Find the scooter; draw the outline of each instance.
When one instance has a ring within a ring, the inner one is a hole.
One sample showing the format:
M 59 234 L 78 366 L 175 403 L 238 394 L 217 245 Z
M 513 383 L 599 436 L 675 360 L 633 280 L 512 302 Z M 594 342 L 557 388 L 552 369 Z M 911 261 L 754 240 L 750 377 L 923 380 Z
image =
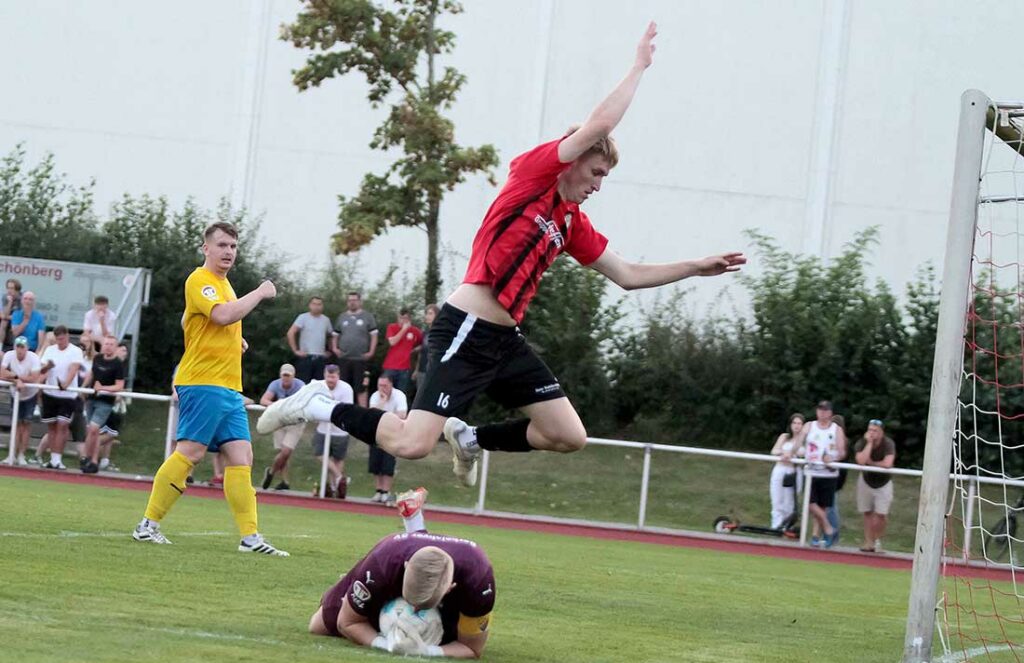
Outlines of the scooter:
M 793 513 L 785 520 L 780 528 L 773 528 L 761 525 L 745 524 L 734 518 L 727 516 L 720 516 L 714 520 L 713 528 L 716 533 L 730 534 L 736 532 L 748 533 L 792 539 L 800 539 L 800 527 L 797 514 Z
M 781 528 L 774 528 L 761 525 L 744 524 L 734 517 L 726 516 L 718 516 L 713 523 L 713 529 L 716 533 L 727 534 L 739 532 L 794 539 L 800 539 L 800 526 L 798 513 L 795 511 L 783 521 Z M 796 476 L 795 473 L 792 488 L 795 506 L 800 503 L 798 497 Z

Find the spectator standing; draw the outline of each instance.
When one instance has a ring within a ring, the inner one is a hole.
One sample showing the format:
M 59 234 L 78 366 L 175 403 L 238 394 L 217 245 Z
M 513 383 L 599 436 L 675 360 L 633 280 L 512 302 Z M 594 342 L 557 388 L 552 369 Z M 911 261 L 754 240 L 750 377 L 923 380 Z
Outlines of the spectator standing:
M 373 314 L 362 309 L 361 293 L 351 291 L 347 296 L 347 310 L 338 316 L 335 323 L 335 331 L 333 352 L 338 358 L 341 380 L 351 385 L 355 391 L 358 404 L 363 407 L 367 407 L 368 376 L 368 363 L 376 351 L 378 340 L 378 327 Z
M 84 384 L 93 388 L 97 392 L 88 398 L 88 423 L 82 472 L 91 474 L 99 472 L 100 438 L 102 430 L 107 424 L 112 415 L 116 400 L 116 394 L 124 389 L 125 377 L 125 368 L 123 362 L 117 356 L 117 340 L 111 335 L 106 335 L 101 342 L 101 354 L 94 358 L 91 369 Z
M 858 511 L 863 514 L 864 543 L 860 550 L 864 552 L 881 552 L 882 541 L 887 525 L 887 518 L 893 499 L 893 483 L 889 474 L 865 471 L 860 474 L 857 485 L 857 503 Z M 893 468 L 895 460 L 895 442 L 885 434 L 883 420 L 871 419 L 864 436 L 854 445 L 855 459 L 858 465 Z
M 421 343 L 413 352 L 417 354 L 416 361 L 417 366 L 413 374 L 413 381 L 418 389 L 425 377 L 429 364 L 429 353 L 428 342 L 429 332 L 440 309 L 437 304 L 430 304 L 425 307 L 424 314 L 424 319 L 425 327 L 422 334 L 423 338 Z
M 811 478 L 810 491 L 810 512 L 814 520 L 814 535 L 812 545 L 819 545 L 819 532 L 824 534 L 823 544 L 829 548 L 835 543 L 837 532 L 828 521 L 827 511 L 834 503 L 838 471 L 830 464 L 845 456 L 846 440 L 841 427 L 833 421 L 833 408 L 830 401 L 825 400 L 818 403 L 816 410 L 816 420 L 805 423 L 801 433 L 801 440 L 808 463 L 805 473 Z
M 45 337 L 46 329 L 45 317 L 35 308 L 36 302 L 36 297 L 34 293 L 26 290 L 21 299 L 21 308 L 15 311 L 11 316 L 11 334 L 16 337 L 23 336 L 28 340 L 30 350 L 41 353 L 46 347 Z
M 404 308 L 399 311 L 396 322 L 389 324 L 386 329 L 386 336 L 389 347 L 382 368 L 382 374 L 389 376 L 395 388 L 404 393 L 409 392 L 412 374 L 412 353 L 422 345 L 424 336 L 422 332 L 412 324 L 410 309 Z
M 324 450 L 327 434 L 330 433 L 330 443 L 328 464 L 329 480 L 324 496 L 344 499 L 347 494 L 347 480 L 344 473 L 344 465 L 349 442 L 348 433 L 329 422 L 319 422 L 313 437 L 313 451 L 318 463 L 322 466 Z M 324 368 L 324 382 L 333 400 L 339 403 L 354 404 L 354 392 L 351 386 L 340 379 L 340 370 L 337 365 L 331 364 Z
M 841 537 L 841 521 L 839 505 L 841 500 L 841 494 L 846 482 L 848 471 L 844 468 L 839 468 L 836 483 L 836 492 L 832 507 L 827 510 L 826 514 L 830 524 L 836 532 L 835 539 L 837 542 Z M 845 418 L 839 414 L 833 414 L 832 421 L 837 424 L 843 435 L 844 439 L 848 440 L 845 423 Z M 845 461 L 848 450 L 844 450 L 842 455 L 833 459 L 837 461 Z
M 31 432 L 31 420 L 37 401 L 38 387 L 28 386 L 41 380 L 41 362 L 39 357 L 28 349 L 28 340 L 20 335 L 14 341 L 14 349 L 5 353 L 0 364 L 0 378 L 14 382 L 17 389 L 18 404 L 18 427 L 16 439 L 16 464 L 23 466 L 28 464 L 25 455 Z
M 94 306 L 85 313 L 82 329 L 89 332 L 98 350 L 106 336 L 116 336 L 116 324 L 117 314 L 109 308 L 109 299 L 103 295 L 99 295 L 94 298 Z
M 262 489 L 269 489 L 275 475 L 280 474 L 282 478 L 274 490 L 288 490 L 290 486 L 288 480 L 288 465 L 291 455 L 301 439 L 305 428 L 305 423 L 298 423 L 280 428 L 274 432 L 274 446 L 278 451 L 271 467 L 266 468 L 262 485 Z M 292 395 L 306 384 L 302 381 L 295 378 L 295 369 L 293 365 L 285 363 L 281 366 L 279 372 L 279 378 L 272 381 L 268 386 L 260 401 L 260 405 L 267 406 L 274 402 L 288 397 Z
M 391 492 L 396 464 L 395 457 L 373 444 L 369 449 L 368 472 L 375 477 L 375 495 L 370 501 L 387 504 L 393 504 L 394 498 Z M 401 419 L 405 419 L 408 411 L 408 404 L 406 396 L 401 390 L 395 388 L 389 376 L 382 374 L 378 379 L 377 385 L 379 389 L 370 397 L 369 407 L 393 413 Z
M 795 413 L 789 418 L 788 431 L 779 435 L 770 453 L 781 458 L 773 467 L 770 479 L 771 517 L 771 528 L 780 529 L 796 509 L 796 491 L 800 483 L 796 466 L 792 462 L 793 458 L 801 455 L 802 450 L 798 443 L 805 421 L 803 414 Z
M 13 335 L 10 334 L 10 320 L 14 312 L 21 309 L 22 290 L 22 286 L 19 280 L 15 279 L 8 279 L 6 282 L 6 291 L 0 311 L 0 343 L 2 343 L 4 349 L 11 346 Z
M 85 452 L 85 443 L 87 439 L 87 422 L 86 407 L 87 397 L 83 394 L 79 394 L 75 402 L 75 412 L 69 428 L 69 441 L 79 443 L 80 466 L 85 468 L 87 456 Z M 78 345 L 82 349 L 83 359 L 79 367 L 79 384 L 85 386 L 87 378 L 91 372 L 94 360 L 99 354 L 97 347 L 90 332 L 86 331 L 80 335 Z
M 58 390 L 45 390 L 42 396 L 42 421 L 47 424 L 50 449 L 50 461 L 42 466 L 42 468 L 66 470 L 62 462 L 62 455 L 78 399 L 78 393 L 67 389 L 76 388 L 79 384 L 79 368 L 83 361 L 82 351 L 78 346 L 71 344 L 66 326 L 60 325 L 54 329 L 55 344 L 47 347 L 41 358 L 42 365 L 41 371 L 46 374 L 46 384 L 58 387 Z
M 295 357 L 296 377 L 304 383 L 309 383 L 312 379 L 320 380 L 324 379 L 324 368 L 327 358 L 331 356 L 331 350 L 328 346 L 328 341 L 333 338 L 333 329 L 329 318 L 323 314 L 324 307 L 323 298 L 314 295 L 308 302 L 309 311 L 298 315 L 286 334 L 288 343 Z

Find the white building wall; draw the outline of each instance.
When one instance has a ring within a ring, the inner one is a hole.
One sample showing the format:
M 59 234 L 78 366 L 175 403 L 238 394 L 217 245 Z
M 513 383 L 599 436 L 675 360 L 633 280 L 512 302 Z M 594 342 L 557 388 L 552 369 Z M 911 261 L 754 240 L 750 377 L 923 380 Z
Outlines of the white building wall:
M 741 230 L 756 227 L 798 251 L 806 245 L 809 186 L 813 184 L 823 35 L 830 15 L 823 2 L 618 0 L 467 0 L 465 13 L 444 23 L 458 34 L 458 49 L 449 61 L 470 79 L 452 113 L 462 144 L 494 143 L 501 155 L 500 180 L 513 156 L 581 120 L 626 71 L 648 18 L 659 21 L 656 59 L 617 135 L 624 159 L 586 210 L 624 256 L 661 261 L 747 247 Z M 290 0 L 183 1 L 165 4 L 62 0 L 51 3 L 0 3 L 0 91 L 0 152 L 24 141 L 33 160 L 50 150 L 74 182 L 96 177 L 96 199 L 102 210 L 124 192 L 167 195 L 176 206 L 190 195 L 207 207 L 239 187 L 238 153 L 245 151 L 246 66 L 261 71 L 250 174 L 250 206 L 265 215 L 263 239 L 287 253 L 292 266 L 323 263 L 336 222 L 338 194 L 354 194 L 365 171 L 385 169 L 389 157 L 366 147 L 384 111 L 368 108 L 363 80 L 355 74 L 301 94 L 291 85 L 290 71 L 302 64 L 304 54 L 276 38 L 278 25 L 293 18 L 300 5 Z M 841 67 L 826 219 L 820 247 L 827 259 L 864 226 L 880 224 L 883 238 L 872 272 L 900 290 L 921 263 L 941 260 L 959 94 L 974 86 L 997 98 L 1024 97 L 1012 50 L 1024 15 L 1024 3 L 1007 0 L 976 3 L 846 0 L 845 59 Z M 482 214 L 497 191 L 478 176 L 444 199 L 442 243 L 451 256 L 466 256 Z M 371 269 L 394 258 L 422 262 L 426 242 L 420 231 L 400 229 L 365 249 L 361 262 Z M 714 301 L 721 283 L 698 286 L 697 303 Z M 251 39 L 263 39 L 263 66 Z M 446 273 L 461 273 L 462 264 L 448 266 Z M 267 11 L 263 26 L 252 14 Z

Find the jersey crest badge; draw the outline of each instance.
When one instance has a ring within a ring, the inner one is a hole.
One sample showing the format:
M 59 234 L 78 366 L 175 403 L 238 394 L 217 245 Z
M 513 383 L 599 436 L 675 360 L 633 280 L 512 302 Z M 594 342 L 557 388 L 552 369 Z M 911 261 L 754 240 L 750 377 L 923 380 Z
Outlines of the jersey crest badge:
M 212 301 L 217 299 L 217 293 L 216 288 L 210 285 L 207 285 L 202 288 L 201 293 L 205 298 Z
M 352 586 L 352 594 L 353 602 L 360 607 L 364 607 L 365 603 L 371 598 L 372 594 L 362 582 L 357 580 Z

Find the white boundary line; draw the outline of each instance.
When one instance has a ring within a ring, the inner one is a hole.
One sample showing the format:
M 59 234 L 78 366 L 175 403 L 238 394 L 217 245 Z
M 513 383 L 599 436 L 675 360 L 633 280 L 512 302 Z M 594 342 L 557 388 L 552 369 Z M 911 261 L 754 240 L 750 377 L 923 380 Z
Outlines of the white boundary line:
M 948 653 L 937 659 L 932 659 L 932 663 L 962 663 L 966 661 L 971 661 L 974 657 L 995 652 L 1012 650 L 1010 645 L 995 645 L 987 647 L 978 647 L 971 649 Z
M 49 539 L 98 538 L 120 538 L 130 536 L 130 528 L 123 531 L 105 531 L 93 532 L 61 531 L 57 533 L 36 533 L 0 531 L 0 537 Z M 212 537 L 237 536 L 237 532 L 219 531 L 202 531 L 198 532 L 177 532 L 172 535 L 178 537 Z M 294 539 L 318 539 L 323 537 L 313 534 L 296 534 L 287 536 Z

